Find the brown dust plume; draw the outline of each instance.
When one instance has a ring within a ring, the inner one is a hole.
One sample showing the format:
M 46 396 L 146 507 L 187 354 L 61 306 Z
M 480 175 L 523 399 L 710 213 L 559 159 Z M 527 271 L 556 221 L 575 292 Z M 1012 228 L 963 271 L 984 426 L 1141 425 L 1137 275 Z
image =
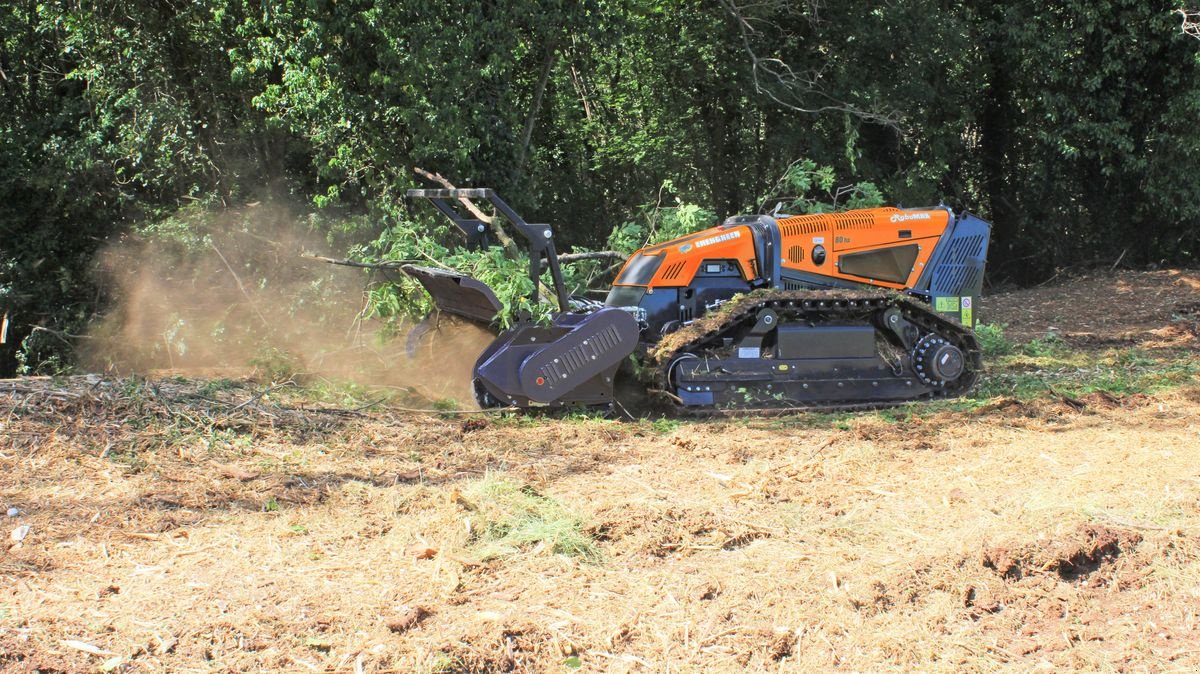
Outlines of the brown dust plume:
M 469 405 L 472 366 L 491 336 L 483 328 L 442 318 L 440 329 L 422 341 L 413 358 L 407 355 L 404 337 L 413 323 L 406 320 L 392 326 L 365 316 L 369 289 L 389 279 L 381 273 L 330 265 L 307 257 L 315 255 L 341 256 L 325 239 L 304 227 L 303 220 L 285 210 L 258 206 L 208 218 L 202 228 L 203 239 L 179 241 L 128 237 L 109 248 L 103 255 L 102 271 L 116 300 L 113 308 L 92 330 L 81 360 L 92 369 L 120 374 L 172 374 L 214 377 L 254 377 L 264 381 L 345 384 L 399 389 L 433 400 L 450 398 Z

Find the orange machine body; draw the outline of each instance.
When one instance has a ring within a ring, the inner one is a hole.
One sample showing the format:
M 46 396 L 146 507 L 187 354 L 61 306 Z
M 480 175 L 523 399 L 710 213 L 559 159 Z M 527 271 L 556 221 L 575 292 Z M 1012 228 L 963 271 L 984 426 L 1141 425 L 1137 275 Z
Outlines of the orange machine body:
M 780 235 L 780 248 L 769 253 L 778 256 L 781 270 L 817 275 L 845 281 L 897 289 L 911 288 L 925 268 L 936 245 L 951 221 L 948 209 L 903 209 L 885 207 L 836 213 L 781 217 L 774 221 Z M 628 261 L 614 285 L 650 287 L 688 287 L 704 262 L 722 260 L 736 262 L 743 280 L 751 282 L 766 275 L 751 226 L 734 221 L 641 250 Z M 871 273 L 847 265 L 843 271 L 843 257 L 859 253 L 892 249 L 908 272 L 886 278 L 873 278 Z M 643 263 L 646 257 L 661 257 L 652 276 L 625 273 L 634 266 Z

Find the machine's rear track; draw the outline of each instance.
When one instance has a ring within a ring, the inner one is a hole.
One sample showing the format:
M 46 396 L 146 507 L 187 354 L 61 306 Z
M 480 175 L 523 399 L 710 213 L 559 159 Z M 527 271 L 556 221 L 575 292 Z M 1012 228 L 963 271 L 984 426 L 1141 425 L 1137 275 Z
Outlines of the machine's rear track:
M 698 320 L 663 338 L 645 357 L 651 385 L 681 403 L 675 368 L 685 354 L 710 362 L 703 372 L 718 386 L 735 387 L 737 400 L 719 400 L 712 406 L 679 406 L 688 413 L 717 414 L 794 410 L 847 411 L 889 407 L 914 402 L 956 397 L 965 393 L 976 383 L 981 367 L 981 353 L 973 332 L 932 312 L 926 305 L 903 294 L 877 291 L 807 291 L 761 290 L 732 300 Z M 890 343 L 894 360 L 887 362 L 887 371 L 877 362 L 860 365 L 840 358 L 782 360 L 764 352 L 765 357 L 746 359 L 729 356 L 767 310 L 776 314 L 779 326 L 872 326 L 883 351 Z M 963 372 L 951 382 L 929 384 L 916 372 L 912 344 L 907 347 L 882 324 L 888 311 L 894 309 L 920 333 L 914 341 L 943 339 L 963 353 Z M 821 397 L 820 390 L 834 394 Z

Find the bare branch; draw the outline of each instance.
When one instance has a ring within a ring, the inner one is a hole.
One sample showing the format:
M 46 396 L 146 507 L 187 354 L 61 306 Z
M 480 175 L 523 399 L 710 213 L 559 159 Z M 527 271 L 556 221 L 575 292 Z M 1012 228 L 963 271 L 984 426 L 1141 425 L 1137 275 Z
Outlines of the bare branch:
M 459 200 L 476 218 L 485 223 L 493 225 L 492 230 L 506 252 L 511 255 L 515 254 L 517 250 L 516 242 L 496 223 L 496 216 L 486 214 L 481 210 L 468 198 L 460 198 Z M 414 172 L 432 181 L 442 185 L 446 189 L 458 189 L 450 181 L 439 174 L 430 172 L 418 167 L 413 167 Z
M 558 54 L 557 46 L 552 46 L 547 49 L 547 54 L 541 75 L 535 89 L 534 95 L 527 116 L 519 147 L 518 168 L 523 168 L 527 159 L 532 138 L 533 131 L 537 116 L 540 109 L 551 72 Z
M 781 59 L 760 57 L 753 47 L 753 40 L 761 31 L 753 26 L 759 20 L 745 15 L 745 6 L 740 6 L 732 0 L 718 0 L 734 19 L 737 24 L 744 50 L 750 58 L 755 88 L 757 92 L 765 95 L 777 104 L 790 110 L 807 114 L 816 114 L 826 112 L 841 112 L 868 121 L 899 129 L 902 119 L 901 114 L 893 110 L 866 110 L 835 98 L 822 90 L 819 83 L 821 71 L 800 75 Z M 823 105 L 811 106 L 805 102 L 810 96 L 828 101 Z M 814 13 L 819 4 L 816 0 L 811 0 L 810 8 Z
M 1193 10 L 1179 9 L 1174 11 L 1182 16 L 1182 21 L 1181 29 L 1184 34 L 1200 39 L 1200 10 Z
M 83 339 L 90 339 L 90 335 L 76 335 L 38 325 L 39 326 L 33 326 L 31 332 L 44 332 L 53 336 L 69 346 L 74 346 L 70 340 Z
M 309 255 L 301 255 L 302 259 L 318 261 L 335 265 L 376 270 L 396 270 L 405 264 L 411 263 L 408 261 L 395 261 L 363 262 L 347 259 L 340 259 L 321 256 Z
M 587 260 L 604 259 L 624 261 L 627 256 L 615 251 L 593 251 L 589 252 L 585 252 L 559 255 L 559 261 L 564 264 Z
M 430 172 L 420 167 L 413 167 L 413 171 L 417 174 L 441 185 L 446 189 L 457 189 L 455 185 L 439 174 Z M 486 214 L 476 206 L 470 199 L 460 197 L 459 201 L 478 219 L 485 223 L 490 224 L 494 222 L 495 217 Z
M 335 265 L 375 270 L 394 271 L 399 269 L 404 265 L 414 262 L 409 260 L 359 261 L 344 258 L 334 258 L 312 255 L 301 255 L 301 259 L 317 261 Z M 626 258 L 625 254 L 615 251 L 589 251 L 578 253 L 564 254 L 559 256 L 559 262 L 565 264 L 588 260 L 616 260 L 622 263 Z
M 211 247 L 218 256 L 232 276 L 237 286 L 247 301 L 250 306 L 264 326 L 269 334 L 273 334 L 273 330 L 271 324 L 265 317 L 260 310 L 257 304 L 247 291 L 240 278 L 228 261 L 215 244 L 210 244 Z

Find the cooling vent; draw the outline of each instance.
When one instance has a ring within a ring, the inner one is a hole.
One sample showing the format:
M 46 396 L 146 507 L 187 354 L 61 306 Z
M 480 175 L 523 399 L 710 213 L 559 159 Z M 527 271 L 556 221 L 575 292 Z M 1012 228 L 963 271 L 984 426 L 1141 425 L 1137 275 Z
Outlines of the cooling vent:
M 787 257 L 790 262 L 794 264 L 802 262 L 804 258 L 804 248 L 796 244 L 796 246 L 791 246 L 788 250 Z
M 679 310 L 679 314 L 680 322 L 685 324 L 691 322 L 694 318 L 694 313 L 692 307 L 680 305 Z
M 795 236 L 819 233 L 825 229 L 825 217 L 821 215 L 809 215 L 786 219 L 781 222 L 781 230 L 784 236 Z
M 982 267 L 980 259 L 982 255 L 985 237 L 981 235 L 959 237 L 951 241 L 945 259 L 937 266 L 931 288 L 935 294 L 949 296 L 966 295 L 976 291 L 980 287 L 982 280 Z
M 684 261 L 679 261 L 667 268 L 662 275 L 662 280 L 674 280 L 684 269 L 686 262 Z
M 861 229 L 870 229 L 874 223 L 874 219 L 871 215 L 856 213 L 841 213 L 833 216 L 834 222 L 837 230 Z
M 970 263 L 981 256 L 984 239 L 982 235 L 977 235 L 957 238 L 953 240 L 947 254 L 946 263 L 954 265 L 960 265 Z
M 932 286 L 933 294 L 943 296 L 958 296 L 972 294 L 973 289 L 978 288 L 981 283 L 982 268 L 976 265 L 942 264 L 938 266 Z

